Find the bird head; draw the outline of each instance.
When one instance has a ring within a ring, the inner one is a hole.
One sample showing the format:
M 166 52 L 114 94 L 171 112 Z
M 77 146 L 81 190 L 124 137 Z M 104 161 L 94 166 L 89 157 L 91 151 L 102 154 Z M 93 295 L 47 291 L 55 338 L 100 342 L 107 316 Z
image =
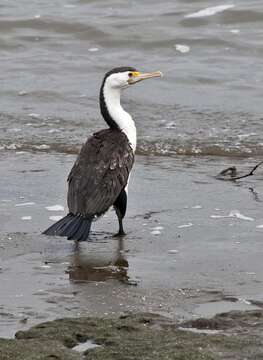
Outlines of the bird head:
M 100 107 L 101 113 L 104 119 L 111 128 L 116 128 L 126 132 L 126 134 L 133 149 L 135 150 L 136 146 L 136 131 L 134 123 L 131 116 L 125 111 L 120 104 L 120 99 L 121 91 L 126 88 L 143 80 L 162 76 L 161 72 L 142 73 L 132 67 L 119 67 L 113 69 L 105 74 L 100 90 Z M 133 135 L 130 135 L 131 131 Z
M 152 72 L 146 73 L 142 73 L 132 67 L 118 67 L 120 68 L 115 68 L 110 71 L 105 75 L 103 83 L 107 82 L 107 85 L 112 88 L 118 89 L 122 89 L 126 88 L 143 80 L 152 78 L 157 77 L 161 77 L 162 73 L 159 71 Z

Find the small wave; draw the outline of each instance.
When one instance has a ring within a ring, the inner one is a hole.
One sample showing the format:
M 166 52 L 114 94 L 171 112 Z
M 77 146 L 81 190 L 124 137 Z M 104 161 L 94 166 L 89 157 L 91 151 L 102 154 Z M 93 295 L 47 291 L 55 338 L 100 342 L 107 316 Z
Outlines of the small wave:
M 216 14 L 232 8 L 236 6 L 232 4 L 228 4 L 230 5 L 220 5 L 212 7 L 206 8 L 197 12 L 185 15 L 185 18 L 198 18 L 203 17 L 212 16 Z
M 176 156 L 182 155 L 191 156 L 215 156 L 238 157 L 263 156 L 263 144 L 260 135 L 261 118 L 252 114 L 244 113 L 227 114 L 220 112 L 191 112 L 172 107 L 164 109 L 155 115 L 159 121 L 152 122 L 152 118 L 146 119 L 153 124 L 149 132 L 147 125 L 143 125 L 139 132 L 137 155 Z M 0 151 L 13 151 L 19 154 L 26 152 L 35 152 L 54 153 L 77 154 L 82 145 L 91 134 L 99 130 L 92 117 L 88 123 L 85 118 L 73 119 L 55 118 L 38 116 L 38 111 L 31 113 L 31 117 L 27 115 L 18 118 L 14 116 L 0 113 L 1 132 L 0 141 Z M 148 108 L 146 104 L 143 109 L 147 114 Z M 162 119 L 163 112 L 168 118 Z M 16 131 L 18 123 L 20 131 Z M 173 118 L 176 111 L 177 117 Z
M 57 144 L 42 144 L 22 143 L 13 143 L 9 144 L 0 144 L 0 151 L 16 151 L 17 154 L 22 154 L 25 152 L 41 152 L 48 153 L 52 152 L 56 153 L 75 154 L 79 152 L 81 145 L 77 145 Z
M 239 145 L 235 146 L 231 144 L 212 144 L 198 143 L 178 144 L 166 142 L 143 142 L 138 144 L 137 150 L 137 154 L 142 155 L 170 156 L 176 156 L 180 155 L 191 156 L 215 156 L 238 157 L 263 156 L 263 147 L 259 145 L 250 144 L 250 146 L 246 145 Z
M 256 30 L 258 24 L 255 23 L 259 22 L 262 23 L 262 18 L 263 14 L 260 10 L 262 9 L 254 10 L 248 8 L 244 8 L 246 9 L 242 9 L 238 10 L 236 8 L 234 13 L 225 13 L 223 18 L 222 19 L 222 24 L 228 24 L 232 26 L 235 24 L 238 24 L 238 26 L 242 26 L 242 23 L 249 23 L 254 24 Z
M 184 144 L 180 143 L 176 144 L 175 142 L 167 140 L 168 141 L 151 141 L 139 140 L 136 152 L 137 155 L 150 156 L 166 156 L 170 157 L 177 156 L 215 156 L 236 157 L 240 157 L 263 156 L 263 145 L 250 144 L 238 145 L 234 146 L 234 145 L 222 143 L 223 144 L 189 143 Z M 0 151 L 14 151 L 18 154 L 26 152 L 59 153 L 72 154 L 78 154 L 82 144 L 49 143 L 45 144 L 21 143 L 13 143 L 9 144 L 0 144 Z
M 52 32 L 64 34 L 70 34 L 89 33 L 94 37 L 99 36 L 103 36 L 106 34 L 99 29 L 89 25 L 79 22 L 73 22 L 75 23 L 64 21 L 58 20 L 57 18 L 51 17 L 35 17 L 33 18 L 24 18 L 2 19 L 0 24 L 0 28 L 1 32 L 8 32 L 12 31 L 16 29 L 28 29 L 41 30 L 45 32 Z

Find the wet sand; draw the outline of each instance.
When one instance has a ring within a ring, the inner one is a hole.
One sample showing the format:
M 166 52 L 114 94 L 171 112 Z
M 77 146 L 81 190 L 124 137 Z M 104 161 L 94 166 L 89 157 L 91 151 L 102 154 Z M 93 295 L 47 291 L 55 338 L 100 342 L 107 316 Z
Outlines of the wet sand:
M 136 166 L 131 179 L 129 191 L 129 204 L 125 225 L 127 236 L 121 241 L 111 236 L 117 231 L 117 220 L 113 210 L 94 224 L 90 242 L 77 245 L 65 239 L 42 236 L 41 232 L 53 221 L 48 218 L 65 214 L 61 209 L 65 206 L 66 190 L 65 178 L 76 156 L 71 155 L 16 153 L 1 153 L 0 204 L 1 232 L 0 243 L 1 268 L 0 273 L 1 288 L 0 299 L 0 337 L 13 337 L 16 331 L 27 329 L 34 324 L 63 317 L 97 316 L 112 317 L 127 311 L 159 313 L 177 321 L 191 320 L 200 317 L 211 317 L 218 313 L 233 310 L 256 310 L 262 308 L 262 230 L 262 172 L 260 168 L 255 176 L 236 183 L 216 180 L 215 175 L 221 170 L 234 164 L 244 173 L 256 163 L 256 159 L 228 159 L 224 158 L 150 157 L 137 156 Z

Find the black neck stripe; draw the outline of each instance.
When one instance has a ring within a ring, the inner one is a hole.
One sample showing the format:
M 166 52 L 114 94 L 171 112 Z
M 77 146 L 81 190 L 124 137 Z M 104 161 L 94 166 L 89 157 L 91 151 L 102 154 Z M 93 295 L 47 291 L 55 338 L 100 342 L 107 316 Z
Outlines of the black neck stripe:
M 104 86 L 104 82 L 103 84 L 100 91 L 100 107 L 101 113 L 104 119 L 109 126 L 110 128 L 119 129 L 118 125 L 117 124 L 111 116 L 107 107 L 104 95 L 104 90 L 103 92 Z
M 104 88 L 106 80 L 109 76 L 115 73 L 125 72 L 130 71 L 138 71 L 134 68 L 130 67 L 117 67 L 119 68 L 115 68 L 110 71 L 106 73 L 101 86 L 100 91 L 99 102 L 100 100 L 100 107 L 101 113 L 104 119 L 109 126 L 110 128 L 119 129 L 119 127 L 111 116 L 107 107 L 104 94 Z

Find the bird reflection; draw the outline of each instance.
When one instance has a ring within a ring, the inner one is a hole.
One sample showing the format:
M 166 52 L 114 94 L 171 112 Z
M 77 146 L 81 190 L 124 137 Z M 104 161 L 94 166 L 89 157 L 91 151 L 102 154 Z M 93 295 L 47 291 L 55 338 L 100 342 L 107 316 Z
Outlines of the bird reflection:
M 70 281 L 86 281 L 103 282 L 109 279 L 116 279 L 127 284 L 129 278 L 127 273 L 129 265 L 123 254 L 124 254 L 124 246 L 123 239 L 119 238 L 118 240 L 111 242 L 112 248 L 100 251 L 98 248 L 99 243 L 95 243 L 95 249 L 92 249 L 92 243 L 80 244 L 79 242 L 75 243 L 70 265 L 68 271 Z M 105 248 L 105 243 L 102 243 L 103 247 Z

